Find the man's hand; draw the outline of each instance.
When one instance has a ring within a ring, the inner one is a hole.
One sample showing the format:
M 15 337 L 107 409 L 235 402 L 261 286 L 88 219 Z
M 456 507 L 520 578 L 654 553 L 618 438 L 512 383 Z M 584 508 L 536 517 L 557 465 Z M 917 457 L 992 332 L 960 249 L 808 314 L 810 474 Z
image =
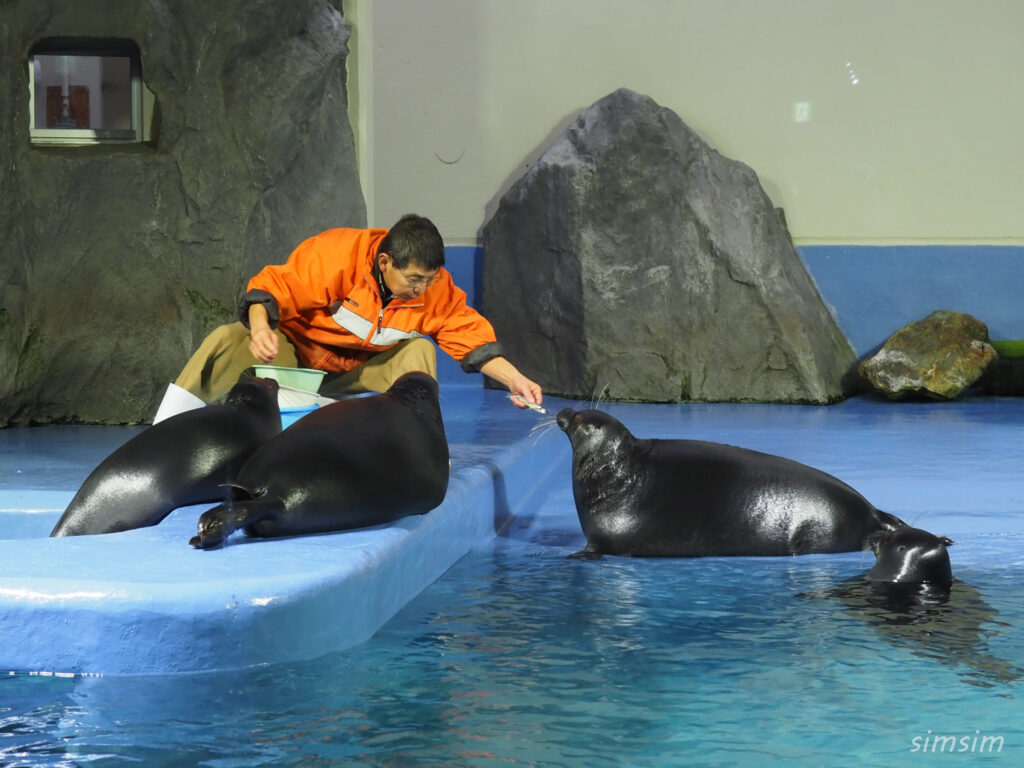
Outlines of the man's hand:
M 278 336 L 269 326 L 269 320 L 266 309 L 262 304 L 254 304 L 249 307 L 249 318 L 250 332 L 249 349 L 253 356 L 258 360 L 264 363 L 270 363 L 276 358 L 279 348 Z
M 271 363 L 277 356 L 279 345 L 277 335 L 268 327 L 260 329 L 254 329 L 250 331 L 249 348 L 254 357 L 264 363 Z
M 489 377 L 507 386 L 511 394 L 521 396 L 523 400 L 514 397 L 510 398 L 515 406 L 522 409 L 527 407 L 527 403 L 541 405 L 543 396 L 541 387 L 524 375 L 503 357 L 496 357 L 480 366 L 480 371 Z
M 511 394 L 520 396 L 524 399 L 512 398 L 512 402 L 519 408 L 526 408 L 528 403 L 532 403 L 539 406 L 542 402 L 542 390 L 540 386 L 520 373 L 508 386 Z

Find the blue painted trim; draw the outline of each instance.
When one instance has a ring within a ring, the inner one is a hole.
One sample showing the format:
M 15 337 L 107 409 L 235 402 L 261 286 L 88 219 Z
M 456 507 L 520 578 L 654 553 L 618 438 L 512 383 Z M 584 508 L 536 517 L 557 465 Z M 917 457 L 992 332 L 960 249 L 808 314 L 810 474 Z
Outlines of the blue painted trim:
M 1024 247 L 971 245 L 887 246 L 815 245 L 798 248 L 826 303 L 834 309 L 839 325 L 859 356 L 870 354 L 900 328 L 939 309 L 948 309 L 972 314 L 987 325 L 992 339 L 1024 339 L 1024 313 L 1020 310 L 1024 295 Z

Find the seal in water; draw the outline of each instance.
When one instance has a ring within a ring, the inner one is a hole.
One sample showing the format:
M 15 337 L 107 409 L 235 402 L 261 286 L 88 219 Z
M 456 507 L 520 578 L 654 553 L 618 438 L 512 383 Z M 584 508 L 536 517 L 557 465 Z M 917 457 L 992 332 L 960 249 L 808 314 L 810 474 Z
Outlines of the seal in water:
M 881 583 L 902 584 L 925 584 L 947 587 L 953 579 L 947 547 L 952 546 L 954 542 L 950 538 L 934 535 L 927 531 L 909 526 L 895 530 L 880 530 L 868 535 L 865 541 L 866 546 L 872 550 L 876 557 L 876 562 L 865 577 L 868 581 Z
M 109 533 L 156 525 L 177 507 L 220 500 L 230 493 L 223 486 L 233 481 L 238 470 L 257 448 L 282 429 L 277 397 L 278 385 L 274 380 L 247 378 L 235 385 L 222 405 L 212 405 L 178 414 L 145 429 L 109 455 L 87 478 L 51 532 L 51 537 Z
M 587 544 L 577 557 L 597 557 L 603 554 L 677 557 L 743 555 L 789 555 L 860 550 L 869 533 L 906 526 L 899 518 L 878 510 L 860 494 L 836 478 L 814 468 L 781 457 L 718 443 L 678 439 L 637 439 L 618 421 L 602 411 L 563 409 L 556 420 L 571 442 L 574 499 Z
M 905 649 L 922 658 L 954 667 L 966 683 L 987 688 L 1009 683 L 1021 678 L 1023 670 L 989 652 L 988 641 L 1008 624 L 997 618 L 998 612 L 985 601 L 978 588 L 953 577 L 947 548 L 954 543 L 949 539 L 918 528 L 907 527 L 896 530 L 874 532 L 867 537 L 866 544 L 875 554 L 876 562 L 868 572 L 851 578 L 824 592 L 797 595 L 804 598 L 837 598 L 848 613 L 871 626 L 879 636 L 895 647 Z M 829 616 L 824 623 L 834 627 L 837 623 Z M 831 631 L 823 626 L 821 635 Z
M 249 536 L 268 537 L 339 531 L 391 522 L 405 516 L 424 513 L 439 505 L 446 495 L 449 470 L 449 451 L 439 406 L 437 381 L 425 373 L 405 373 L 383 394 L 340 401 L 314 410 L 265 444 L 244 464 L 235 482 L 235 498 L 205 512 L 198 521 L 198 534 L 189 541 L 194 547 L 208 549 L 221 545 L 233 531 L 243 528 Z

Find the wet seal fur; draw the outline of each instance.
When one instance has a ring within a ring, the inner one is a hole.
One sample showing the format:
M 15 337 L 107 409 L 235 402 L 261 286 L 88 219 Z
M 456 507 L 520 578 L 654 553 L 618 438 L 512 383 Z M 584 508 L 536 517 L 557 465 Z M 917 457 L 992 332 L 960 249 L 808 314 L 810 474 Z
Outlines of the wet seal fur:
M 618 420 L 601 411 L 563 409 L 556 420 L 571 442 L 574 499 L 587 545 L 576 557 L 598 557 L 603 554 L 656 557 L 729 556 L 776 556 L 861 550 L 868 534 L 905 527 L 903 520 L 877 509 L 852 488 L 829 474 L 789 459 L 719 443 L 678 439 L 638 439 Z
M 937 588 L 947 587 L 954 581 L 947 548 L 954 543 L 951 539 L 909 526 L 898 530 L 874 532 L 867 537 L 865 544 L 876 555 L 876 561 L 865 577 L 869 582 L 896 584 L 931 585 Z
M 339 531 L 387 523 L 406 516 L 425 513 L 442 503 L 448 488 L 449 452 L 438 399 L 438 383 L 427 374 L 417 372 L 401 375 L 386 393 L 336 402 L 313 411 L 261 447 L 243 466 L 234 484 L 235 498 L 206 512 L 199 518 L 197 535 L 189 541 L 192 546 L 208 550 L 219 546 L 235 531 L 242 528 L 251 537 L 271 537 Z
M 110 533 L 156 525 L 177 507 L 221 500 L 228 495 L 223 485 L 233 482 L 237 472 L 256 449 L 281 430 L 281 418 L 277 400 L 278 385 L 274 380 L 247 378 L 234 385 L 222 405 L 210 405 L 175 415 L 140 432 L 104 459 L 88 477 L 62 515 L 50 535 L 54 537 Z
M 878 636 L 895 647 L 905 649 L 922 658 L 954 667 L 965 683 L 990 688 L 1020 679 L 1024 671 L 989 652 L 987 640 L 1007 625 L 997 619 L 998 612 L 985 601 L 979 589 L 953 577 L 948 551 L 953 541 L 918 528 L 907 527 L 898 530 L 877 532 L 867 537 L 866 544 L 875 554 L 876 562 L 870 570 L 823 592 L 803 594 L 796 597 L 815 599 L 836 598 L 849 614 L 873 627 Z

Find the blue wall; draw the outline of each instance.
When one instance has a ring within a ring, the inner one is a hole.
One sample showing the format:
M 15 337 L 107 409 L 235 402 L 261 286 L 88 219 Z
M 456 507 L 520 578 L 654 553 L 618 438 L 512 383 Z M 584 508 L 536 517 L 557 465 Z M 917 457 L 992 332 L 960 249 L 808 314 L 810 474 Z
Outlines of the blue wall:
M 860 357 L 870 354 L 892 334 L 910 322 L 920 319 L 940 308 L 970 313 L 989 326 L 990 339 L 1024 339 L 1024 246 L 831 246 L 805 246 L 798 249 L 817 284 L 824 300 L 835 310 L 839 325 Z
M 455 283 L 467 293 L 467 304 L 479 310 L 479 298 L 481 294 L 482 268 L 482 248 L 477 246 L 446 246 L 446 269 L 451 273 Z M 446 354 L 439 351 L 437 356 L 439 381 L 456 384 L 465 384 L 476 383 L 482 377 L 478 374 L 471 376 L 464 373 L 458 363 Z
M 900 328 L 941 308 L 970 313 L 988 325 L 991 339 L 1024 339 L 1024 246 L 931 245 L 927 246 L 874 246 L 818 245 L 798 248 L 826 303 L 834 310 L 840 327 L 860 358 L 871 353 Z M 457 284 L 467 292 L 469 305 L 478 307 L 481 282 L 482 248 L 472 246 L 446 246 L 447 266 Z M 474 380 L 466 376 L 452 359 L 442 353 L 438 355 L 439 379 L 453 383 L 469 383 Z

